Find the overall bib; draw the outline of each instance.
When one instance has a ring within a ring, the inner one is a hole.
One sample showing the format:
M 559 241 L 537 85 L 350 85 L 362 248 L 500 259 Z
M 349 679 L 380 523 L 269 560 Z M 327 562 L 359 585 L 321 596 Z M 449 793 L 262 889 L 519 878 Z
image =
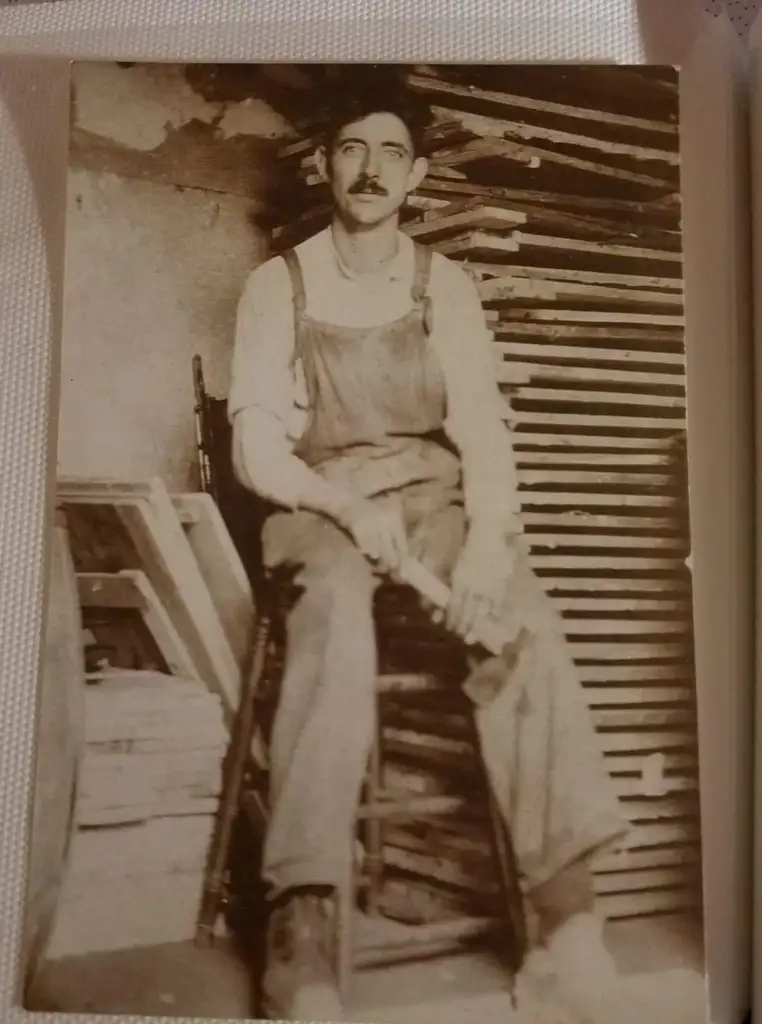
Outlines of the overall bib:
M 343 885 L 353 851 L 349 838 L 374 734 L 376 657 L 372 604 L 377 581 L 371 565 L 345 533 L 325 517 L 305 511 L 274 513 L 264 525 L 263 548 L 266 564 L 295 566 L 302 594 L 288 615 L 286 662 L 271 743 L 271 817 L 264 852 L 264 876 L 276 892 L 300 885 Z M 298 256 L 292 251 L 284 256 L 292 278 L 295 316 L 295 358 L 301 361 L 309 402 L 309 418 L 296 453 L 325 478 L 347 483 L 372 500 L 399 503 L 413 553 L 445 582 L 449 580 L 467 530 L 459 457 L 445 436 L 446 387 L 436 353 L 429 340 L 433 315 L 426 292 L 432 252 L 417 244 L 411 311 L 389 324 L 363 329 L 342 327 L 310 319 Z M 555 608 L 535 577 L 522 546 L 512 578 L 507 618 L 519 612 L 532 627 L 507 681 L 493 700 L 477 707 L 476 716 L 486 767 L 499 805 L 511 832 L 519 866 L 528 889 L 543 884 L 580 856 L 622 838 L 627 830 Z

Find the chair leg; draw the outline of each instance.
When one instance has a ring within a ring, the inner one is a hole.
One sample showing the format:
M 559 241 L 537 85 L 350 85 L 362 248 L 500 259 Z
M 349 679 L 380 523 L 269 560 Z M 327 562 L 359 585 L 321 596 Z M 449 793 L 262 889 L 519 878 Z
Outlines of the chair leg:
M 475 717 L 472 713 L 471 720 L 473 741 L 479 756 L 480 765 L 488 800 L 488 815 L 490 827 L 490 837 L 494 860 L 498 873 L 509 939 L 503 956 L 513 979 L 518 974 L 524 962 L 528 948 L 528 932 L 524 898 L 520 882 L 520 873 L 510 833 L 494 795 L 482 751 Z
M 239 704 L 232 727 L 231 738 L 226 759 L 221 797 L 204 880 L 201 907 L 197 923 L 195 941 L 198 946 L 210 944 L 223 900 L 226 876 L 231 848 L 234 822 L 240 806 L 246 766 L 250 754 L 255 716 L 254 711 L 264 673 L 270 630 L 270 616 L 261 613 L 256 623 L 251 668 L 244 678 Z
M 355 881 L 357 876 L 354 857 L 349 857 L 347 875 L 337 894 L 338 921 L 337 925 L 338 939 L 338 983 L 342 1001 L 346 1000 L 352 975 L 354 955 L 354 922 L 356 895 Z M 352 851 L 355 836 L 352 831 L 347 838 Z
M 507 963 L 512 975 L 517 975 L 522 966 L 527 952 L 528 940 L 527 925 L 523 895 L 519 882 L 519 873 L 511 840 L 494 797 L 490 791 L 489 798 L 489 813 L 493 851 L 498 868 L 507 921 L 510 931 L 510 939 L 506 953 Z
M 383 853 L 384 835 L 383 820 L 371 816 L 366 823 L 365 834 L 365 862 L 366 888 L 365 911 L 370 916 L 378 916 L 380 912 L 380 901 L 383 876 Z M 380 713 L 377 713 L 374 740 L 369 760 L 367 791 L 368 803 L 378 804 L 382 790 L 382 765 Z

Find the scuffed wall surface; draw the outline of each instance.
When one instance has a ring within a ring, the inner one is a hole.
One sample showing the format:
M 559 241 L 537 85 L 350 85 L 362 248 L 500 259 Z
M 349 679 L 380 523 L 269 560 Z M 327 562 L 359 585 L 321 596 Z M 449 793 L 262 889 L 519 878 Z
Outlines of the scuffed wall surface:
M 248 199 L 119 178 L 84 170 L 71 173 L 68 200 L 68 236 L 59 446 L 60 471 L 65 474 L 89 474 L 140 478 L 160 473 L 171 488 L 196 487 L 191 361 L 194 352 L 202 355 L 209 388 L 216 394 L 226 394 L 236 304 L 247 270 L 265 257 L 264 243 L 247 221 L 253 203 Z
M 267 203 L 263 170 L 267 149 L 289 127 L 265 104 L 244 99 L 210 101 L 194 89 L 177 66 L 86 63 L 74 66 L 73 128 L 68 198 L 59 446 L 59 473 L 144 478 L 159 473 L 171 489 L 197 488 L 191 361 L 196 352 L 202 356 L 207 386 L 215 395 L 226 395 L 237 301 L 247 273 L 267 256 L 267 238 L 253 220 Z

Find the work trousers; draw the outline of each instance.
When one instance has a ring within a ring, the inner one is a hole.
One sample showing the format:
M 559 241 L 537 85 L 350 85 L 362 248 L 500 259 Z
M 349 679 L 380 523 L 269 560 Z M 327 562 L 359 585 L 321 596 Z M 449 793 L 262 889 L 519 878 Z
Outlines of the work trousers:
M 352 829 L 375 728 L 376 703 L 374 690 L 377 662 L 372 606 L 377 577 L 351 538 L 325 517 L 302 511 L 277 513 L 266 523 L 263 539 L 266 564 L 296 566 L 300 596 L 288 614 L 285 670 L 271 738 L 271 816 L 264 852 L 264 874 L 274 893 L 299 885 L 345 885 L 353 854 Z M 521 539 L 504 614 L 508 634 L 524 627 L 515 662 L 506 668 L 504 683 L 490 699 L 475 703 L 476 722 L 489 781 L 512 838 L 520 873 L 528 890 L 551 883 L 561 870 L 600 849 L 619 843 L 628 831 L 556 610 L 531 568 Z M 432 511 L 424 492 L 405 495 L 404 510 L 412 552 L 446 583 L 465 540 L 465 515 L 456 503 Z

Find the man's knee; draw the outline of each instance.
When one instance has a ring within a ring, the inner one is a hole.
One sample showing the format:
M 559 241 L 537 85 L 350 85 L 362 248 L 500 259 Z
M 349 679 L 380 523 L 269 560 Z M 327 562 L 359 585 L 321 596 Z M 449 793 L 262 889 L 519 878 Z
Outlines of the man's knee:
M 263 544 L 266 562 L 269 566 L 290 565 L 297 568 L 296 581 L 306 592 L 339 597 L 346 594 L 356 595 L 359 600 L 372 595 L 375 584 L 372 568 L 350 537 L 325 518 L 309 512 L 276 514 L 269 520 L 263 532 Z
M 332 607 L 349 604 L 370 612 L 373 594 L 376 584 L 371 565 L 354 544 L 341 538 L 339 542 L 325 544 L 315 548 L 305 559 L 297 577 L 297 582 L 309 593 L 329 602 Z

